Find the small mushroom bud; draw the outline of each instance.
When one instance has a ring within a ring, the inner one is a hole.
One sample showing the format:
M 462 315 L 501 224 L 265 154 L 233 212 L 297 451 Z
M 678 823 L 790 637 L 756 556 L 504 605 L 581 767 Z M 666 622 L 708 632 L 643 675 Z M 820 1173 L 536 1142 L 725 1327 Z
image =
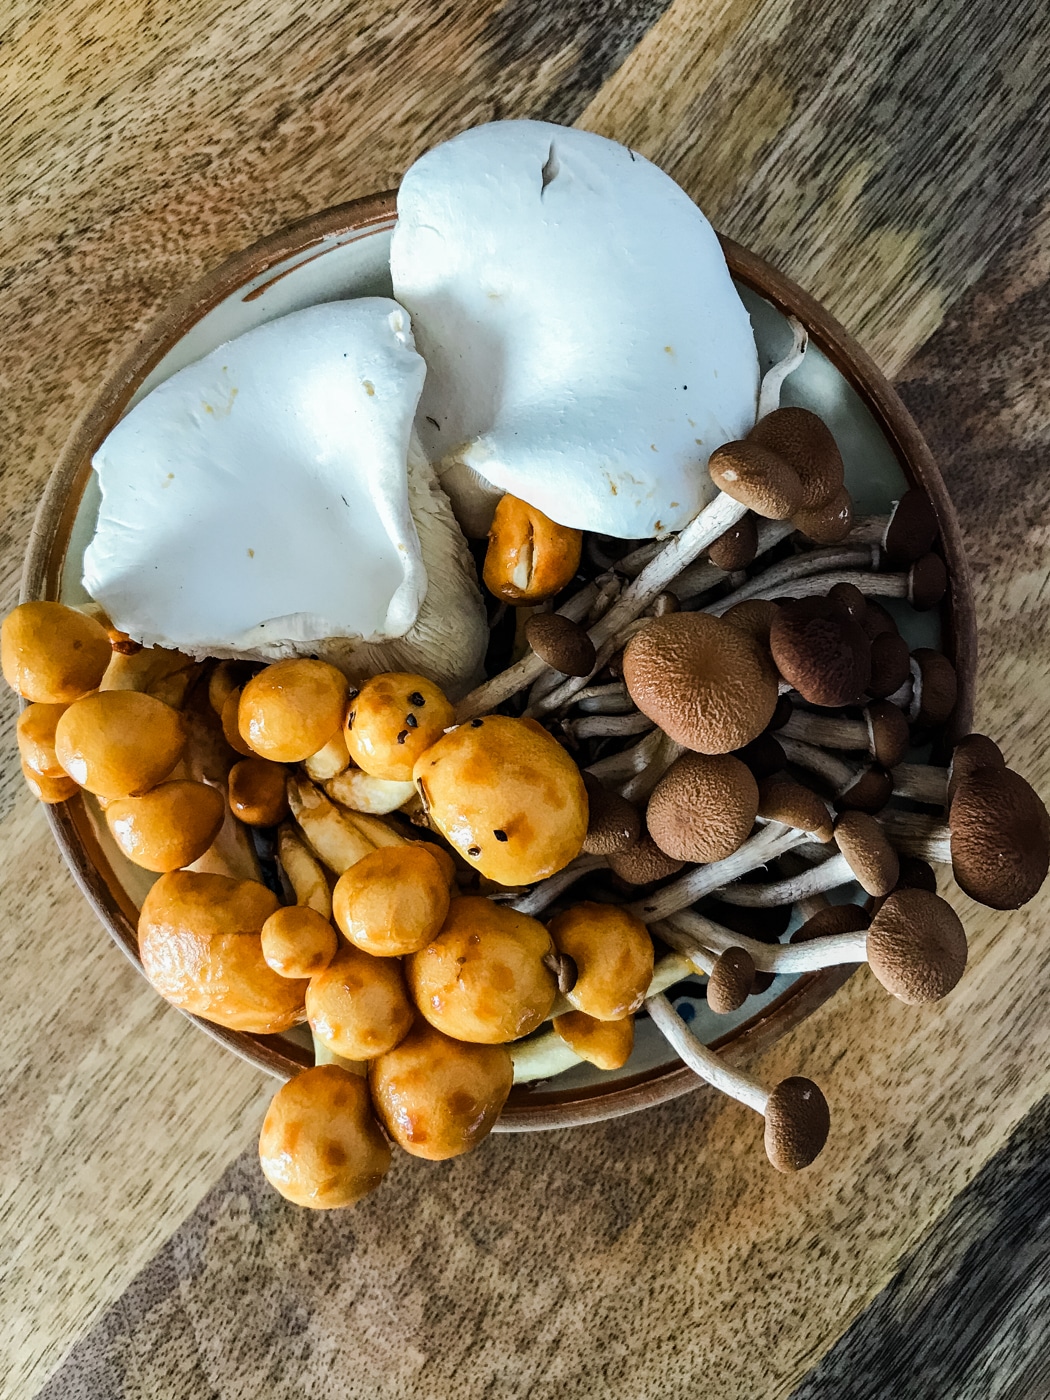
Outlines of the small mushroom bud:
M 761 418 L 748 435 L 748 442 L 757 444 L 778 455 L 789 463 L 797 474 L 801 485 L 801 496 L 797 510 L 811 511 L 827 503 L 843 487 L 844 469 L 842 458 L 832 433 L 820 417 L 808 410 L 797 407 L 782 407 Z
M 802 484 L 794 468 L 778 454 L 770 451 L 751 440 L 725 443 L 711 454 L 708 465 L 711 478 L 720 491 L 763 518 L 783 520 L 792 516 L 801 504 L 803 493 Z
M 526 640 L 536 654 L 556 671 L 569 676 L 589 676 L 594 668 L 596 657 L 595 648 L 587 632 L 583 627 L 558 613 L 539 613 L 530 617 L 525 627 Z
M 351 945 L 341 944 L 335 956 L 323 970 L 312 977 L 306 987 L 305 1001 L 307 1016 L 313 1035 L 329 1050 L 347 1060 L 372 1060 L 396 1046 L 408 1032 L 413 1022 L 413 1009 L 406 993 L 401 965 L 397 959 L 373 957 Z
M 595 777 L 587 772 L 582 775 L 587 794 L 589 810 L 588 829 L 582 846 L 583 854 L 607 856 L 627 849 L 637 842 L 641 829 L 641 819 L 636 808 L 617 793 L 608 788 Z
M 782 676 L 810 703 L 828 707 L 836 707 L 853 704 L 862 696 L 870 678 L 870 643 L 859 624 L 852 619 L 844 608 L 821 598 L 806 598 L 786 603 L 779 611 L 771 626 L 770 643 L 773 658 Z
M 56 777 L 37 773 L 23 764 L 22 771 L 26 784 L 33 796 L 46 805 L 53 805 L 69 800 L 80 790 L 77 784 L 64 773 Z
M 17 741 L 23 772 L 60 787 L 67 787 L 66 797 L 72 796 L 78 787 L 60 765 L 55 749 L 55 736 L 58 723 L 67 708 L 65 704 L 38 703 L 29 704 L 20 714 L 17 721 Z
M 50 704 L 69 704 L 97 688 L 112 657 L 112 648 L 105 629 L 93 617 L 58 602 L 36 601 L 21 604 L 5 617 L 0 628 L 0 662 L 5 679 L 12 689 L 29 701 Z
M 909 603 L 918 611 L 927 611 L 937 606 L 946 593 L 948 580 L 946 566 L 940 556 L 931 552 L 924 555 L 910 566 L 907 575 L 907 589 L 905 595 Z
M 697 864 L 724 859 L 746 840 L 754 825 L 759 799 L 758 786 L 749 768 L 735 756 L 688 753 L 678 759 L 656 786 L 649 801 L 646 820 L 650 834 L 660 849 L 675 859 Z
M 837 583 L 830 588 L 827 595 L 828 599 L 845 608 L 850 617 L 863 624 L 867 612 L 868 602 L 865 596 L 853 583 Z
M 717 568 L 730 572 L 745 568 L 755 560 L 758 546 L 757 524 L 754 515 L 748 513 L 710 545 L 708 552 L 709 559 Z
M 483 571 L 483 581 L 493 595 L 511 604 L 538 603 L 552 597 L 570 583 L 579 568 L 582 546 L 582 532 L 557 524 L 533 506 L 509 494 L 503 496 L 497 505 L 490 530 Z
M 768 883 L 734 884 L 719 890 L 719 898 L 728 903 L 759 906 L 791 904 L 814 894 L 838 887 L 855 880 L 871 895 L 880 896 L 888 894 L 896 886 L 899 870 L 898 858 L 881 827 L 873 817 L 858 811 L 846 811 L 835 823 L 834 838 L 840 853 L 796 875 Z
M 390 1166 L 390 1147 L 373 1118 L 368 1086 L 363 1078 L 342 1067 L 327 1063 L 303 1071 L 283 1086 L 272 1100 L 263 1123 L 259 1144 L 260 1164 L 268 1182 L 292 1203 L 314 1209 L 350 1207 L 377 1187 Z
M 230 809 L 239 820 L 249 826 L 269 827 L 278 825 L 288 815 L 287 782 L 287 771 L 284 766 L 264 758 L 244 758 L 230 769 L 228 781 L 228 797 Z
M 300 762 L 319 751 L 342 725 L 346 711 L 348 683 L 342 673 L 327 662 L 308 658 L 277 661 L 257 673 L 242 689 L 238 707 L 238 728 L 242 739 L 259 756 L 278 762 Z
M 136 865 L 161 873 L 186 867 L 203 856 L 217 837 L 225 816 L 225 803 L 221 790 L 202 782 L 176 780 L 162 783 L 140 796 L 112 799 L 106 804 L 105 817 L 108 828 L 125 856 Z
M 260 934 L 263 955 L 267 965 L 282 977 L 294 979 L 308 979 L 328 967 L 338 950 L 338 937 L 330 922 L 315 910 L 305 905 L 291 905 L 276 910 L 264 923 Z
M 971 733 L 960 740 L 955 747 L 946 777 L 946 794 L 949 805 L 959 785 L 967 780 L 970 774 L 978 767 L 1005 768 L 1005 761 L 999 747 L 987 736 L 977 733 Z
M 553 1017 L 552 1024 L 554 1031 L 575 1053 L 579 1058 L 607 1071 L 618 1069 L 627 1063 L 634 1047 L 634 1016 L 628 1016 L 616 1021 L 600 1020 L 576 1010 Z
M 551 921 L 548 931 L 559 952 L 572 958 L 577 968 L 577 978 L 566 996 L 574 1008 L 602 1021 L 616 1021 L 639 1010 L 653 976 L 654 957 L 652 941 L 644 924 L 622 907 L 593 903 L 582 903 L 560 913 Z
M 835 749 L 866 750 L 870 757 L 885 768 L 891 768 L 900 763 L 910 742 L 910 734 L 907 722 L 900 709 L 884 700 L 875 700 L 863 710 L 861 719 L 853 720 L 827 715 L 799 711 L 793 714 L 781 731 L 785 737 Z
M 947 723 L 956 704 L 958 684 L 955 670 L 951 662 L 941 652 L 928 648 L 918 648 L 911 655 L 910 665 L 911 677 L 900 689 L 887 697 L 892 702 L 901 706 L 912 723 L 930 727 L 938 727 Z
M 146 792 L 170 774 L 183 753 L 187 737 L 178 712 L 151 696 L 130 690 L 95 692 L 76 701 L 59 717 L 55 733 L 55 752 L 61 766 L 76 783 L 99 797 L 117 798 Z
M 876 517 L 858 523 L 852 538 L 879 544 L 891 566 L 897 567 L 914 562 L 932 549 L 939 532 L 938 522 L 928 497 L 919 487 L 913 487 L 906 491 L 886 517 Z
M 867 636 L 872 640 L 881 635 L 888 634 L 900 635 L 895 621 L 886 608 L 875 598 L 865 595 L 867 599 L 867 607 L 865 613 L 857 619 L 861 624 Z

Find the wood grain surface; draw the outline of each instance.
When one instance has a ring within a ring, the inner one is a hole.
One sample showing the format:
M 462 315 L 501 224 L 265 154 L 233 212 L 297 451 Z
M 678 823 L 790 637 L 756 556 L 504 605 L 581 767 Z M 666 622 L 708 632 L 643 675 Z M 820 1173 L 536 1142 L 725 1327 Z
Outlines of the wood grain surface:
M 1050 971 L 1046 957 L 1047 895 L 1016 916 L 980 911 L 953 894 L 971 934 L 971 969 L 948 1002 L 918 1011 L 887 1000 L 865 972 L 758 1065 L 763 1077 L 803 1070 L 822 1082 L 834 1109 L 833 1139 L 817 1166 L 791 1180 L 765 1169 L 754 1115 L 702 1092 L 632 1120 L 550 1135 L 493 1139 L 474 1157 L 436 1166 L 401 1157 L 383 1190 L 350 1213 L 321 1217 L 290 1209 L 260 1181 L 251 1145 L 270 1086 L 163 1007 L 108 942 L 83 905 L 18 777 L 10 698 L 0 713 L 1 1138 L 0 1143 L 0 1394 L 64 1397 L 435 1396 L 781 1397 L 791 1392 L 1050 1087 Z M 32 512 L 57 450 L 99 378 L 174 291 L 231 251 L 295 216 L 391 183 L 418 151 L 470 123 L 500 115 L 552 115 L 627 140 L 667 166 L 722 227 L 817 293 L 893 374 L 934 447 L 959 508 L 975 573 L 982 652 L 977 719 L 1045 795 L 1050 789 L 1047 747 L 1050 519 L 1047 311 L 1050 280 L 1050 23 L 1037 0 L 813 5 L 770 0 L 581 3 L 292 0 L 12 0 L 0 21 L 0 492 L 0 607 L 12 603 Z M 915 1396 L 994 1395 L 963 1370 Z M 819 1394 L 853 1394 L 834 1370 Z

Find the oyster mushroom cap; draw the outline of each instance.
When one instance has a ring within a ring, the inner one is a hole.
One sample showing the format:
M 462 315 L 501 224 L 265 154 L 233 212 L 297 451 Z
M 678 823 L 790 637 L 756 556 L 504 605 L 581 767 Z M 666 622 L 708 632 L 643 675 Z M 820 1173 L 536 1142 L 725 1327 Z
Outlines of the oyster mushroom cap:
M 734 751 L 757 737 L 769 723 L 777 703 L 777 682 L 767 654 L 753 637 L 725 620 L 701 613 L 679 613 L 657 618 L 632 638 L 624 652 L 623 677 L 636 706 L 676 742 L 699 753 L 718 754 Z
M 1015 909 L 1028 902 L 1043 884 L 1050 862 L 1050 818 L 1042 801 L 1028 783 L 1011 769 L 988 766 L 975 768 L 957 785 L 948 814 L 953 872 L 958 885 L 973 899 L 995 909 Z
M 409 168 L 400 186 L 390 262 L 395 296 L 408 309 L 428 371 L 419 411 L 420 436 L 469 534 L 485 533 L 498 493 L 509 491 L 558 522 L 627 539 L 682 529 L 716 493 L 703 468 L 714 447 L 745 435 L 755 421 L 760 371 L 753 332 L 710 224 L 674 181 L 637 153 L 592 133 L 536 121 L 502 121 L 476 127 L 430 150 Z
M 674 858 L 689 862 L 702 863 L 723 859 L 737 849 L 752 831 L 759 804 L 759 787 L 749 768 L 736 756 L 687 753 L 678 758 L 654 789 L 647 808 L 647 823 L 650 834 L 660 849 Z
M 899 889 L 888 896 L 873 919 L 867 933 L 867 959 L 874 975 L 894 996 L 908 1004 L 921 1004 L 938 1000 L 952 990 L 962 976 L 967 960 L 967 943 L 962 923 L 950 905 L 936 894 L 920 889 Z

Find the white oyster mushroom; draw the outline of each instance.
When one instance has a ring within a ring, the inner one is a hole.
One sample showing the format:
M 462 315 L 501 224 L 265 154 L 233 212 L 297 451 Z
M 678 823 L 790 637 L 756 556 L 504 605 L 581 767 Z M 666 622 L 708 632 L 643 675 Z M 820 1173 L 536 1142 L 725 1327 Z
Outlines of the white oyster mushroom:
M 84 559 L 84 585 L 120 629 L 144 644 L 173 647 L 195 656 L 242 656 L 264 659 L 324 654 L 353 672 L 384 668 L 385 649 L 397 643 L 397 660 L 459 691 L 476 679 L 486 642 L 484 609 L 465 542 L 413 434 L 413 421 L 425 373 L 404 309 L 387 298 L 366 298 L 313 306 L 259 327 L 227 343 L 156 388 L 117 425 L 93 457 L 103 496 L 98 525 Z
M 707 219 L 670 177 L 628 148 L 590 133 L 543 122 L 507 120 L 473 128 L 428 152 L 409 169 L 400 187 L 390 262 L 395 295 L 411 314 L 418 346 L 429 367 L 418 416 L 421 439 L 468 534 L 485 533 L 498 495 L 510 491 L 562 524 L 632 539 L 682 529 L 716 493 L 705 466 L 714 448 L 744 436 L 755 422 L 760 369 L 750 319 L 733 285 L 717 238 Z

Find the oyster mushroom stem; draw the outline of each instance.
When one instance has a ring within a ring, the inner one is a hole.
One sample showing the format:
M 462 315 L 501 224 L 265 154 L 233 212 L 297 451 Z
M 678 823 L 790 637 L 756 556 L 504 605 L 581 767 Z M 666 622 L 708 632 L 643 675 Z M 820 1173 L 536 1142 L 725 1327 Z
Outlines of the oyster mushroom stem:
M 648 998 L 645 1005 L 654 1023 L 689 1068 L 711 1086 L 751 1108 L 765 1119 L 765 1145 L 768 1158 L 774 1167 L 783 1172 L 799 1171 L 816 1159 L 825 1144 L 830 1124 L 827 1104 L 819 1087 L 807 1079 L 791 1078 L 783 1081 L 770 1092 L 748 1075 L 732 1067 L 701 1043 L 688 1029 L 663 993 Z
M 627 906 L 630 911 L 647 924 L 651 924 L 693 904 L 699 899 L 730 884 L 740 876 L 762 866 L 796 846 L 810 839 L 810 833 L 788 827 L 776 822 L 769 822 L 726 859 L 692 868 L 683 876 Z
M 756 419 L 761 420 L 780 406 L 780 397 L 783 384 L 787 377 L 802 364 L 808 345 L 808 332 L 796 318 L 788 316 L 788 323 L 792 332 L 792 344 L 788 352 L 766 372 L 761 381 Z
M 847 811 L 836 822 L 834 834 L 838 854 L 795 875 L 766 884 L 737 884 L 719 890 L 719 898 L 727 903 L 748 907 L 777 907 L 793 903 L 805 897 L 857 881 L 868 894 L 878 897 L 886 895 L 895 887 L 899 874 L 899 863 L 895 852 L 882 828 L 873 817 L 858 811 Z
M 805 577 L 795 578 L 780 584 L 766 584 L 766 575 L 760 575 L 753 581 L 763 586 L 747 592 L 746 597 L 773 598 L 788 596 L 795 598 L 826 595 L 834 585 L 851 584 L 866 596 L 906 599 L 917 611 L 929 611 L 943 598 L 947 585 L 946 570 L 938 555 L 925 555 L 905 572 L 883 574 L 852 569 L 837 569 Z M 705 611 L 717 614 L 724 601 L 728 604 L 742 600 L 739 594 L 734 597 L 711 605 Z M 929 559 L 938 562 L 926 564 Z
M 534 916 L 546 909 L 564 891 L 585 875 L 608 866 L 605 856 L 580 856 L 562 870 L 535 885 L 526 895 L 513 901 L 511 907 L 524 914 Z
M 770 567 L 704 609 L 719 617 L 737 603 L 753 598 L 771 598 L 781 595 L 802 596 L 786 585 L 814 575 L 823 576 L 835 570 L 878 567 L 878 549 L 871 546 L 842 544 L 797 554 Z M 822 594 L 827 590 L 821 586 L 815 591 Z
M 636 712 L 632 714 L 587 716 L 574 720 L 563 722 L 564 730 L 578 740 L 597 737 L 630 736 L 646 732 L 654 727 L 653 722 L 646 716 Z
M 785 737 L 832 749 L 866 751 L 873 760 L 888 768 L 899 764 L 909 743 L 909 725 L 899 709 L 886 701 L 876 701 L 865 707 L 860 720 L 852 720 L 839 716 L 795 710 L 778 733 Z

